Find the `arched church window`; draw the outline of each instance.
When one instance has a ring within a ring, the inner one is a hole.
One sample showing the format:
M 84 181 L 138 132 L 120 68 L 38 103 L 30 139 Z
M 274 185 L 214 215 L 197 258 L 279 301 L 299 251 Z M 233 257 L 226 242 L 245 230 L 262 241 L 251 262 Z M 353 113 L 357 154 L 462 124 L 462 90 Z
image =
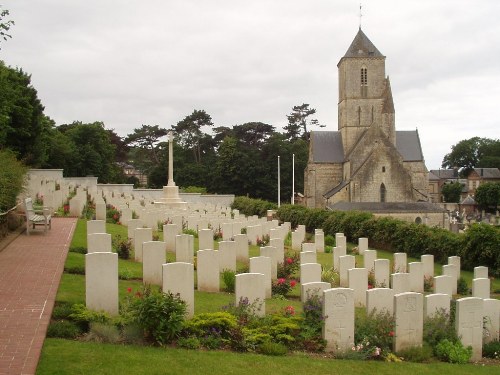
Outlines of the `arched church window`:
M 386 188 L 384 184 L 382 183 L 380 187 L 380 202 L 385 202 L 386 200 Z

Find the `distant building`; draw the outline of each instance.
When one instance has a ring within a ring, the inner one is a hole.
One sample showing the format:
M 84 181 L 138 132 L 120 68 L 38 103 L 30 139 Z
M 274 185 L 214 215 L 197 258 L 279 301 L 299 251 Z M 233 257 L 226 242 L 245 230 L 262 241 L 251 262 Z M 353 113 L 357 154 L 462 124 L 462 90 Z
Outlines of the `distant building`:
M 467 178 L 468 187 L 468 191 L 470 195 L 475 195 L 476 190 L 481 184 L 491 182 L 496 183 L 500 183 L 500 170 L 497 168 L 474 168 L 469 174 Z
M 147 186 L 148 181 L 147 179 L 147 175 L 133 166 L 129 164 L 125 163 L 118 163 L 122 169 L 124 174 L 125 174 L 126 178 L 132 177 L 136 177 L 139 181 L 140 186 Z

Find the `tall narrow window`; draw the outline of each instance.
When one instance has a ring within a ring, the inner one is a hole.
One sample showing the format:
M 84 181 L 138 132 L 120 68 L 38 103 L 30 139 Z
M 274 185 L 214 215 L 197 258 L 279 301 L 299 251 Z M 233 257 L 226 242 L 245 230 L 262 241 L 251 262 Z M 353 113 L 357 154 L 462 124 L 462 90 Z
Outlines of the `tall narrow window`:
M 380 187 L 380 202 L 385 202 L 386 200 L 386 189 L 384 184 L 382 183 Z
M 367 69 L 366 67 L 362 67 L 361 70 L 361 96 L 364 98 L 368 97 L 367 96 L 367 88 L 368 84 L 367 75 Z

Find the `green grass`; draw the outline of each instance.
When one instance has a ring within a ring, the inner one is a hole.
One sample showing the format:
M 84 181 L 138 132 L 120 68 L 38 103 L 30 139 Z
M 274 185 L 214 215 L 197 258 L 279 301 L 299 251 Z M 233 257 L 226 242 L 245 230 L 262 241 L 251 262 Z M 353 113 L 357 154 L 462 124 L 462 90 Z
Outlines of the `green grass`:
M 401 363 L 389 363 L 373 361 L 334 360 L 320 356 L 310 357 L 300 353 L 281 357 L 274 357 L 248 353 L 242 354 L 223 351 L 194 351 L 172 348 L 142 347 L 130 345 L 115 345 L 57 339 L 46 339 L 36 375 L 53 374 L 145 374 L 149 375 L 160 374 L 192 375 L 203 374 L 244 374 L 277 375 L 306 374 L 310 375 L 331 374 L 362 374 L 371 373 L 379 375 L 398 374 L 435 375 L 459 374 L 476 375 L 487 375 L 495 373 L 495 367 L 490 366 L 464 365 L 456 365 L 443 363 L 419 364 L 405 362 Z

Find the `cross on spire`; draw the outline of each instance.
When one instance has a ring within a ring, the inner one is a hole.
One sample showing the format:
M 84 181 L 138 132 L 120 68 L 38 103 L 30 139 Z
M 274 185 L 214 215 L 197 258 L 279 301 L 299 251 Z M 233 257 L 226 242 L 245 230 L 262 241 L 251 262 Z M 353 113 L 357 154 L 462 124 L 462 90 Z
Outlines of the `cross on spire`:
M 362 23 L 362 3 L 360 3 L 359 10 L 359 29 L 361 29 Z

